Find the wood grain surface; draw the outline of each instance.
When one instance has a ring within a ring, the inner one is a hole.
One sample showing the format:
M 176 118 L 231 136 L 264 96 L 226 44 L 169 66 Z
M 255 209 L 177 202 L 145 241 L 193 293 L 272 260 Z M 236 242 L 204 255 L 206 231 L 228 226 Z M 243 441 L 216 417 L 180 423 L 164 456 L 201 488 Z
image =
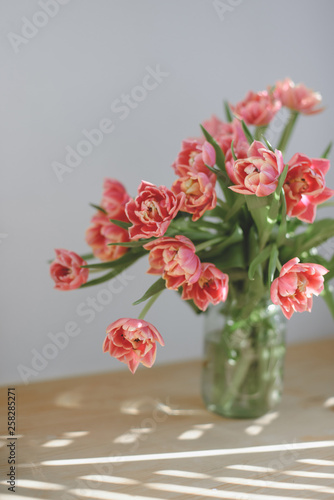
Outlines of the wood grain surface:
M 8 491 L 7 476 L 9 469 L 8 459 L 7 388 L 1 388 L 1 473 L 0 500 L 56 499 L 69 500 L 89 498 L 106 500 L 209 499 L 213 498 L 243 500 L 334 499 L 334 338 L 309 343 L 288 346 L 283 402 L 278 409 L 257 420 L 231 420 L 212 414 L 205 409 L 200 396 L 200 361 L 187 362 L 139 369 L 136 375 L 123 371 L 16 386 L 16 484 L 15 493 Z

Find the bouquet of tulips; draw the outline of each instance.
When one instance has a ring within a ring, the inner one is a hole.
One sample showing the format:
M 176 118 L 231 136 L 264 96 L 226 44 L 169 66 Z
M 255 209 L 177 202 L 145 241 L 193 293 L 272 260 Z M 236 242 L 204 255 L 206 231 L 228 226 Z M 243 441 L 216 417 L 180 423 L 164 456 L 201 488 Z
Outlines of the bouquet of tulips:
M 140 363 L 148 367 L 154 363 L 157 343 L 164 344 L 162 336 L 155 327 L 143 319 L 149 309 L 164 289 L 174 290 L 198 313 L 205 312 L 210 304 L 216 305 L 237 297 L 239 318 L 246 319 L 262 298 L 269 293 L 273 303 L 280 306 L 288 320 L 294 312 L 312 311 L 312 295 L 322 294 L 334 316 L 334 301 L 329 282 L 334 275 L 334 256 L 324 259 L 316 249 L 334 235 L 334 219 L 326 218 L 315 221 L 317 206 L 326 202 L 334 193 L 324 182 L 329 165 L 330 144 L 319 159 L 296 153 L 288 161 L 284 158 L 285 150 L 299 115 L 310 115 L 320 112 L 321 95 L 300 84 L 296 85 L 287 78 L 265 91 L 248 93 L 245 99 L 235 105 L 225 103 L 226 122 L 214 116 L 201 124 L 202 136 L 185 140 L 173 165 L 176 179 L 170 188 L 142 181 L 134 198 L 130 197 L 123 185 L 116 180 L 105 178 L 102 197 L 86 233 L 86 240 L 93 253 L 81 256 L 71 251 L 58 248 L 50 270 L 57 290 L 70 290 L 96 285 L 113 278 L 142 257 L 148 257 L 148 273 L 157 276 L 156 280 L 135 304 L 146 303 L 138 319 L 128 318 L 117 319 L 108 326 L 103 349 L 129 366 L 133 374 Z M 289 116 L 281 132 L 276 148 L 266 139 L 267 128 L 282 107 L 288 108 Z M 103 273 L 99 277 L 88 281 L 90 270 Z M 89 263 L 94 257 L 102 262 Z

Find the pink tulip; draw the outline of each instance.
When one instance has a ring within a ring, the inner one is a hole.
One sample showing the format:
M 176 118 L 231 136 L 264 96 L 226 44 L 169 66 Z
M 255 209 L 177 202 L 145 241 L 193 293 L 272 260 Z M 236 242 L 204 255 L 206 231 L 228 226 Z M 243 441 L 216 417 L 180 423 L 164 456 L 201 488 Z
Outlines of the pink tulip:
M 183 287 L 182 299 L 187 300 L 192 299 L 198 308 L 205 312 L 210 302 L 215 305 L 226 300 L 228 293 L 228 275 L 227 275 L 218 269 L 211 263 L 202 263 L 201 268 L 201 274 L 199 280 L 193 284 L 185 283 Z
M 316 206 L 321 203 L 329 199 L 334 194 L 334 190 L 329 189 L 325 185 L 325 175 L 331 165 L 328 159 L 320 159 L 310 158 L 304 155 L 298 153 L 288 162 L 289 168 L 284 185 L 285 195 L 287 207 L 287 214 L 291 217 L 296 217 L 305 222 L 313 223 L 316 215 Z
M 214 115 L 210 119 L 203 122 L 203 126 L 215 140 L 221 148 L 225 155 L 230 151 L 232 140 L 234 144 L 234 148 L 236 148 L 237 143 L 242 142 L 248 143 L 244 133 L 240 122 L 238 119 L 234 119 L 231 123 L 226 123 L 220 120 Z
M 294 312 L 298 312 L 311 311 L 313 298 L 312 295 L 319 295 L 324 287 L 324 280 L 323 276 L 329 271 L 321 265 L 310 263 L 301 263 L 297 257 L 290 260 L 282 266 L 279 277 L 274 280 L 271 285 L 271 299 L 273 303 L 280 306 L 284 314 L 289 320 Z
M 201 172 L 197 173 L 184 170 L 184 176 L 175 181 L 172 186 L 172 191 L 178 196 L 183 195 L 182 202 L 180 210 L 188 213 L 193 214 L 192 220 L 195 221 L 199 219 L 207 210 L 212 210 L 216 205 L 217 200 L 215 188 L 216 178 Z M 179 165 L 179 171 L 182 172 L 182 167 Z
M 138 319 L 125 318 L 121 318 L 109 325 L 106 332 L 107 336 L 103 345 L 103 352 L 109 352 L 110 355 L 127 364 L 133 374 L 140 363 L 147 367 L 151 367 L 154 363 L 156 355 L 156 341 L 164 347 L 164 342 L 162 337 L 158 331 L 153 325 L 146 321 Z
M 236 115 L 238 119 L 243 120 L 247 125 L 264 126 L 269 124 L 281 106 L 281 102 L 274 97 L 272 93 L 265 91 L 263 91 L 256 93 L 249 91 L 244 100 L 240 102 L 235 106 L 230 106 L 232 112 Z
M 280 100 L 283 106 L 307 115 L 315 114 L 321 112 L 324 108 L 316 107 L 321 103 L 322 99 L 321 95 L 319 93 L 307 88 L 301 83 L 296 85 L 291 79 L 287 78 L 285 80 L 276 82 L 274 93 L 275 97 Z
M 171 191 L 164 186 L 158 187 L 143 180 L 138 189 L 138 196 L 133 200 L 131 199 L 126 206 L 126 213 L 130 222 L 133 224 L 129 229 L 129 234 L 131 239 L 136 240 L 142 238 L 158 237 L 163 235 L 166 231 L 171 221 L 177 214 L 180 209 L 185 195 L 181 193 L 177 196 Z
M 216 176 L 205 166 L 208 165 L 213 168 L 216 158 L 215 150 L 212 145 L 205 141 L 202 145 L 197 139 L 187 139 L 182 142 L 182 148 L 177 158 L 172 166 L 176 174 L 180 176 L 184 175 L 184 171 L 189 170 L 196 173 L 202 172 L 209 176 Z
M 107 213 L 110 218 L 127 222 L 128 220 L 125 211 L 125 207 L 126 203 L 130 200 L 130 197 L 123 185 L 119 181 L 112 179 L 107 178 L 104 180 L 102 200 L 100 205 Z
M 109 217 L 101 212 L 98 212 L 92 219 L 89 227 L 86 232 L 86 241 L 92 249 L 94 255 L 102 261 L 111 261 L 116 260 L 127 252 L 129 248 L 116 245 L 108 245 L 111 243 L 117 243 L 129 241 L 128 231 L 110 222 Z
M 199 259 L 195 253 L 195 247 L 191 241 L 185 236 L 179 235 L 174 238 L 170 237 L 163 237 L 148 243 L 143 247 L 150 251 L 149 258 L 150 267 L 147 273 L 161 275 L 166 281 L 166 287 L 170 289 L 177 289 L 185 283 L 194 283 L 199 279 L 201 272 L 201 264 Z
M 52 278 L 55 282 L 55 289 L 66 291 L 76 289 L 88 281 L 89 269 L 80 267 L 88 264 L 78 255 L 74 252 L 63 249 L 55 249 L 56 258 L 52 263 L 50 267 L 50 273 Z
M 225 157 L 225 163 L 226 171 L 230 179 L 234 184 L 238 184 L 237 180 L 234 173 L 234 164 L 235 162 L 232 153 L 231 146 L 227 151 Z M 247 141 L 240 140 L 233 145 L 234 152 L 237 159 L 246 159 L 248 155 L 249 146 Z
M 238 184 L 229 188 L 237 193 L 249 195 L 254 194 L 260 197 L 267 196 L 275 191 L 278 184 L 278 179 L 284 168 L 282 153 L 278 150 L 272 151 L 265 149 L 261 142 L 254 140 L 248 151 L 248 158 L 237 160 L 233 165 L 233 175 Z

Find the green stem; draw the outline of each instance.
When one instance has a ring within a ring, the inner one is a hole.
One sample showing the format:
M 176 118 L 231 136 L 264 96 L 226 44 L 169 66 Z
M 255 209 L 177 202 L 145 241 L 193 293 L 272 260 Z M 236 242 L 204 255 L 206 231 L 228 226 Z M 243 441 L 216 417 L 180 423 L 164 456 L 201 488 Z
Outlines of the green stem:
M 239 389 L 245 378 L 248 372 L 250 366 L 254 358 L 254 353 L 250 350 L 246 350 L 239 359 L 232 379 L 225 394 L 224 395 L 221 404 L 225 411 L 228 411 L 233 404 L 234 400 L 238 393 Z
M 291 110 L 289 120 L 284 129 L 280 138 L 280 140 L 277 146 L 277 149 L 281 151 L 284 154 L 286 148 L 294 127 L 299 114 L 299 112 L 294 110 Z
M 254 137 L 255 140 L 261 140 L 261 136 L 265 134 L 266 128 L 267 130 L 268 125 L 264 125 L 262 126 L 257 126 L 255 130 Z
M 164 290 L 162 290 L 151 297 L 150 299 L 145 305 L 138 317 L 138 319 L 144 319 L 147 313 L 151 307 L 158 298 L 162 292 Z
M 220 236 L 218 237 L 217 237 L 199 244 L 195 247 L 196 249 L 196 253 L 202 250 L 203 250 L 209 246 L 211 246 L 217 243 L 218 243 L 224 239 L 224 238 Z

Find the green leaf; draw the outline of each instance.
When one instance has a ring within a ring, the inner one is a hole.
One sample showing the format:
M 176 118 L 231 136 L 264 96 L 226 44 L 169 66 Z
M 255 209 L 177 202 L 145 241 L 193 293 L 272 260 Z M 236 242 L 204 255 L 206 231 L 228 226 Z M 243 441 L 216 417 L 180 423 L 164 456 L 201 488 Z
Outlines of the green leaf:
M 322 293 L 320 294 L 322 295 L 331 313 L 334 320 L 334 290 L 332 286 L 327 282 L 325 282 L 324 285 L 324 289 Z
M 329 155 L 333 144 L 332 141 L 331 141 L 325 150 L 321 157 L 322 158 L 327 159 Z
M 132 226 L 132 224 L 128 222 L 118 220 L 114 219 L 109 219 L 110 221 L 111 222 L 117 226 L 123 228 L 123 229 L 127 229 Z
M 234 149 L 234 140 L 232 140 L 231 144 L 231 148 L 232 156 L 234 161 L 237 161 L 237 159 Z
M 254 276 L 257 269 L 258 265 L 262 264 L 265 260 L 267 260 L 271 253 L 272 247 L 272 245 L 268 245 L 270 246 L 265 247 L 252 261 L 250 264 L 248 274 L 249 279 L 252 280 L 254 279 Z
M 100 211 L 105 214 L 107 214 L 107 213 L 103 208 L 98 205 L 97 205 L 90 203 L 90 207 L 91 206 L 99 211 Z
M 277 244 L 279 247 L 285 243 L 287 232 L 286 208 L 286 201 L 284 192 L 282 189 L 281 196 L 281 220 L 279 226 L 279 228 L 277 238 Z
M 156 282 L 152 284 L 142 297 L 133 303 L 133 305 L 137 305 L 140 303 L 145 301 L 151 297 L 159 293 L 166 288 L 166 283 L 164 279 L 163 278 L 159 278 Z
M 230 219 L 239 211 L 241 207 L 245 204 L 246 200 L 244 195 L 241 195 L 237 197 L 234 203 L 230 209 L 228 211 L 224 220 L 224 222 L 226 222 Z
M 95 258 L 94 254 L 92 253 L 88 253 L 86 254 L 82 254 L 81 257 L 82 259 L 87 261 L 88 260 Z
M 308 252 L 310 249 L 318 247 L 327 240 L 334 236 L 334 219 L 327 218 L 316 221 L 312 224 L 308 225 L 307 229 L 303 232 L 287 239 L 284 247 L 281 252 L 285 262 L 293 257 L 300 256 L 304 252 Z
M 252 144 L 254 142 L 254 138 L 247 126 L 243 120 L 241 120 L 241 124 L 247 140 L 249 144 Z
M 132 248 L 141 247 L 146 244 L 155 239 L 156 238 L 150 238 L 146 240 L 144 239 L 133 241 L 123 242 L 119 242 L 109 243 L 108 246 L 117 246 L 128 247 Z
M 225 156 L 221 148 L 212 136 L 206 130 L 201 124 L 200 126 L 202 131 L 207 141 L 214 147 L 216 155 L 216 164 L 219 169 L 224 173 L 226 173 L 225 168 Z
M 147 253 L 147 251 L 139 248 L 128 252 L 124 255 L 118 259 L 111 261 L 106 262 L 89 264 L 85 266 L 80 267 L 91 269 L 104 270 L 102 269 L 116 268 L 125 264 L 129 263 L 133 263 Z
M 275 272 L 277 267 L 278 251 L 276 244 L 273 244 L 272 247 L 270 254 L 268 269 L 268 282 L 269 286 L 270 286 L 274 278 Z
M 272 152 L 274 152 L 274 149 L 270 142 L 268 141 L 264 135 L 262 135 L 262 139 L 265 143 L 268 149 Z
M 109 280 L 110 280 L 115 277 L 129 266 L 128 265 L 120 269 L 118 268 L 114 269 L 110 272 L 100 277 L 90 281 L 80 286 L 80 289 L 89 287 L 97 285 Z
M 233 244 L 225 248 L 220 254 L 215 257 L 210 257 L 210 262 L 214 264 L 221 270 L 225 272 L 232 268 L 238 268 L 245 269 L 246 265 L 244 251 L 244 246 L 241 241 L 240 243 Z M 204 262 L 206 260 L 203 256 Z
M 233 117 L 231 112 L 230 107 L 227 101 L 224 101 L 224 106 L 225 114 L 227 122 L 231 123 L 233 121 Z
M 220 255 L 225 248 L 239 242 L 243 241 L 244 237 L 242 229 L 238 226 L 236 226 L 236 227 L 232 234 L 224 239 L 220 244 L 214 246 L 211 250 L 201 253 L 201 257 L 200 255 L 201 260 L 203 260 L 207 261 L 207 259 Z

